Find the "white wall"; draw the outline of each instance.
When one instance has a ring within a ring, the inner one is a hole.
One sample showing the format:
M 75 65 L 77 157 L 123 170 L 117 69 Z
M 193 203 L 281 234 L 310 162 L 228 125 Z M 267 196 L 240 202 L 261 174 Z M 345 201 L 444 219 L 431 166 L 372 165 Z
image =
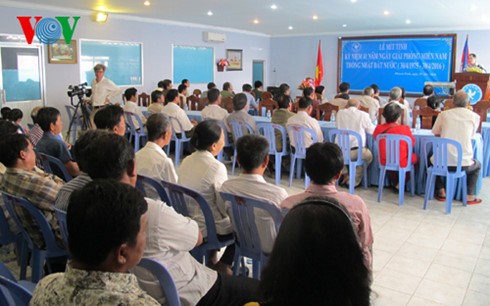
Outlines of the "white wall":
M 144 80 L 143 86 L 137 87 L 138 91 L 149 93 L 155 88 L 158 81 L 167 78 L 172 79 L 172 44 L 203 46 L 214 47 L 216 60 L 225 57 L 226 49 L 243 49 L 243 71 L 217 72 L 215 67 L 215 76 L 214 81 L 220 88 L 224 82 L 229 81 L 233 84 L 235 91 L 241 91 L 242 84 L 247 83 L 253 84 L 252 75 L 252 60 L 265 60 L 265 80 L 267 80 L 267 70 L 270 54 L 270 38 L 265 36 L 222 31 L 214 29 L 180 26 L 119 19 L 112 15 L 105 24 L 97 24 L 91 20 L 91 16 L 82 14 L 74 33 L 73 39 L 92 39 L 143 42 Z M 62 106 L 70 102 L 66 93 L 68 85 L 80 83 L 79 64 L 48 64 L 46 58 L 45 62 L 46 80 L 46 105 L 57 107 L 63 115 L 64 127 L 68 128 L 68 119 Z M 16 16 L 41 16 L 46 17 L 80 15 L 76 13 L 71 13 L 13 8 L 0 6 L 0 34 L 23 34 L 22 30 Z M 226 33 L 226 43 L 207 43 L 202 40 L 202 31 Z M 199 88 L 204 89 L 206 84 L 191 84 L 191 89 Z M 182 80 L 172 80 L 177 84 Z M 23 122 L 30 122 L 29 118 Z M 27 112 L 25 118 L 29 117 Z

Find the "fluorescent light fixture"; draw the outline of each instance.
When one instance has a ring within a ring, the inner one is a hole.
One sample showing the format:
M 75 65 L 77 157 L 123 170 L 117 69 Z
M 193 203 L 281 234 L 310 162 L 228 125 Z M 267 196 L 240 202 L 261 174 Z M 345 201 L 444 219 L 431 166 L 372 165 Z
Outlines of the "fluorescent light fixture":
M 313 15 L 312 19 L 313 17 L 313 20 L 317 20 L 318 18 L 318 16 L 317 15 Z
M 293 30 L 293 26 L 289 26 L 288 28 L 289 30 Z
M 391 13 L 387 10 L 386 10 L 382 13 L 386 16 L 390 14 Z
M 276 4 L 273 4 L 269 7 L 273 10 L 276 10 L 278 8 Z
M 345 28 L 347 27 L 347 24 L 342 24 L 342 27 Z
M 405 23 L 406 21 L 406 24 L 410 24 L 411 22 L 411 20 L 410 19 L 406 19 Z
M 259 22 L 259 20 L 257 18 L 253 20 L 254 25 L 255 24 L 258 24 Z
M 95 21 L 101 23 L 105 23 L 107 21 L 108 17 L 108 13 L 104 12 L 100 12 L 100 11 L 95 13 Z

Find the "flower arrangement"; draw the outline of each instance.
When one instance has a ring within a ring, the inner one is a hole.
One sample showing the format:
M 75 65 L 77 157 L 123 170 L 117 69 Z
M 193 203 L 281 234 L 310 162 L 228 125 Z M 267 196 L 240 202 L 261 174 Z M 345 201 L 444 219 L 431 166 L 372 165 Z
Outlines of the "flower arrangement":
M 224 58 L 223 58 L 219 60 L 217 64 L 218 64 L 218 66 L 224 67 L 229 65 L 229 63 L 228 59 Z
M 470 72 L 483 73 L 483 71 L 480 67 L 476 66 L 472 67 L 468 67 L 464 70 L 467 72 Z
M 298 89 L 302 90 L 308 87 L 315 89 L 315 83 L 313 79 L 314 78 L 308 77 L 299 84 Z

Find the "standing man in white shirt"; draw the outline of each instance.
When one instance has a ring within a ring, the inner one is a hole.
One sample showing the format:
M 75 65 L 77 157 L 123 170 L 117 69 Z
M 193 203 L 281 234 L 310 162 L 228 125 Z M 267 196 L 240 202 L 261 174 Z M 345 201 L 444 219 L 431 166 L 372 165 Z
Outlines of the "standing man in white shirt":
M 238 177 L 234 177 L 224 182 L 221 187 L 220 192 L 232 193 L 239 196 L 243 196 L 265 201 L 279 208 L 281 203 L 288 195 L 284 188 L 266 182 L 263 176 L 269 161 L 269 143 L 265 137 L 253 134 L 248 134 L 238 139 L 237 144 L 237 159 L 239 164 L 242 168 L 242 172 Z M 271 252 L 274 241 L 277 234 L 271 217 L 265 212 L 260 210 L 255 213 L 255 216 L 260 238 L 262 251 L 267 254 Z M 232 208 L 228 207 L 229 216 Z
M 130 112 L 136 114 L 141 120 L 143 125 L 145 125 L 147 120 L 145 116 L 143 114 L 140 108 L 137 104 L 137 89 L 133 87 L 132 87 L 125 90 L 124 94 L 126 101 L 126 102 L 123 108 L 125 112 Z M 139 125 L 139 123 L 135 118 L 131 118 L 133 119 L 133 124 L 137 130 L 143 127 Z
M 169 89 L 166 98 L 166 102 L 167 104 L 163 107 L 162 112 L 168 116 L 176 119 L 180 124 L 180 126 L 178 125 L 173 126 L 176 133 L 180 133 L 185 132 L 188 137 L 191 137 L 190 132 L 195 125 L 197 125 L 197 121 L 193 120 L 191 121 L 183 109 L 179 107 L 180 98 L 176 89 Z M 183 132 L 181 129 L 182 126 Z
M 173 162 L 166 154 L 163 149 L 164 147 L 170 143 L 172 132 L 172 127 L 168 117 L 162 113 L 157 113 L 150 116 L 147 121 L 147 125 L 148 141 L 145 146 L 136 153 L 136 162 L 138 166 L 138 174 L 156 179 L 157 180 L 161 180 L 177 184 L 178 179 Z
M 480 199 L 476 198 L 476 186 L 481 166 L 478 160 L 473 159 L 474 154 L 471 140 L 476 132 L 480 122 L 480 116 L 467 108 L 469 98 L 466 92 L 459 90 L 454 96 L 454 108 L 441 112 L 437 118 L 433 127 L 432 131 L 434 135 L 455 140 L 461 144 L 462 148 L 462 170 L 466 171 L 467 179 L 467 204 L 478 204 L 483 201 Z M 436 176 L 436 199 L 440 201 L 446 201 L 446 195 L 443 182 L 441 177 Z M 448 150 L 448 158 L 447 162 L 449 167 L 449 171 L 455 171 L 457 163 L 457 152 L 454 147 L 450 146 Z
M 312 99 L 302 97 L 299 101 L 299 108 L 297 114 L 288 119 L 286 126 L 287 127 L 291 125 L 298 125 L 306 127 L 312 129 L 315 133 L 318 142 L 323 142 L 324 140 L 323 133 L 319 124 L 317 120 L 311 117 L 310 115 L 312 111 Z M 314 144 L 310 134 L 305 133 L 305 146 L 308 147 Z M 291 145 L 295 144 L 294 143 L 294 137 L 291 133 L 289 136 Z
M 400 87 L 393 87 L 390 92 L 389 97 L 390 95 L 390 101 L 387 103 L 396 103 L 400 106 L 403 111 L 403 122 L 400 123 L 404 125 L 410 126 L 410 111 L 408 107 L 403 103 L 402 98 L 402 91 Z M 381 106 L 384 107 L 385 105 Z
M 350 144 L 351 150 L 350 155 L 352 160 L 357 160 L 358 153 L 359 149 L 362 149 L 362 160 L 368 165 L 372 162 L 373 158 L 372 152 L 366 147 L 366 133 L 371 134 L 373 133 L 375 128 L 370 119 L 369 114 L 363 111 L 359 110 L 360 102 L 358 99 L 350 99 L 347 104 L 347 108 L 338 112 L 337 116 L 336 125 L 338 129 L 351 130 L 360 134 L 362 143 L 360 145 L 355 137 L 350 137 Z M 357 187 L 361 182 L 363 174 L 363 166 L 356 167 L 355 186 Z M 341 183 L 348 184 L 348 178 L 344 174 L 344 178 Z M 348 171 L 347 167 L 344 167 L 343 173 L 347 173 Z
M 106 66 L 102 64 L 97 64 L 94 68 L 95 78 L 91 83 L 91 88 L 92 94 L 89 101 L 93 108 L 97 109 L 111 103 L 122 94 L 122 90 L 118 87 L 110 80 L 104 77 L 106 69 Z

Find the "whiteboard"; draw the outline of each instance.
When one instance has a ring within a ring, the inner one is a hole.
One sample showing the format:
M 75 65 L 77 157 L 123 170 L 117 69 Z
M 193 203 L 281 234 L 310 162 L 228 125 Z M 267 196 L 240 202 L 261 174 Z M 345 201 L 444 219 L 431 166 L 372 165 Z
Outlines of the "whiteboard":
M 189 46 L 173 45 L 173 79 L 175 83 L 179 83 L 183 79 L 187 79 L 192 83 L 206 83 L 214 81 L 214 48 L 210 47 Z

